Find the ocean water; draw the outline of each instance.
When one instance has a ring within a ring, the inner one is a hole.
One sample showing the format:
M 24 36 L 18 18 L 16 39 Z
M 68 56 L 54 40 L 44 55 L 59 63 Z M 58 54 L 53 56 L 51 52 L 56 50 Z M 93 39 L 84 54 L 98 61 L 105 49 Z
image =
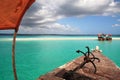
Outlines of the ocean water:
M 17 37 L 16 48 L 16 64 L 18 79 L 21 80 L 35 80 L 40 76 L 70 61 L 80 56 L 82 56 L 82 54 L 78 54 L 77 55 L 76 50 L 81 50 L 85 52 L 86 50 L 86 48 L 84 47 L 89 46 L 91 50 L 92 49 L 93 49 L 97 46 L 99 46 L 102 51 L 103 54 L 113 61 L 116 65 L 120 67 L 120 37 L 116 37 L 119 38 L 111 41 L 98 41 L 96 36 L 19 36 Z M 12 44 L 12 36 L 0 36 L 0 80 L 12 80 L 14 79 L 13 75 L 12 66 L 12 56 L 11 52 Z

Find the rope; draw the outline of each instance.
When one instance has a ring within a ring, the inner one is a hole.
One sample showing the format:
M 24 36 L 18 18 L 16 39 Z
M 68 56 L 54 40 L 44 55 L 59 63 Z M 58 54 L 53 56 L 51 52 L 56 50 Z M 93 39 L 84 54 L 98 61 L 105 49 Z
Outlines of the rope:
M 16 41 L 17 31 L 15 30 L 13 37 L 12 50 L 12 63 L 14 76 L 14 80 L 18 80 L 16 71 L 15 60 L 15 49 Z

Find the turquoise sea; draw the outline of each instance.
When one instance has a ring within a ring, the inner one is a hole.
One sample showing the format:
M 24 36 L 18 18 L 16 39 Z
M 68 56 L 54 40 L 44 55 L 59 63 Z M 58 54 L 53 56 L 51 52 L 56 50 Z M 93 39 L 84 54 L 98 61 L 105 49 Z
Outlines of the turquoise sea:
M 25 36 L 17 36 L 16 49 L 16 64 L 18 79 L 21 80 L 36 80 L 39 76 L 44 74 L 74 59 L 82 55 L 83 54 L 77 54 L 76 51 L 77 50 L 79 49 L 83 51 L 86 51 L 86 48 L 84 47 L 89 46 L 91 50 L 92 49 L 93 49 L 97 46 L 99 46 L 102 51 L 103 54 L 113 61 L 116 65 L 120 67 L 120 37 L 118 36 L 112 38 L 117 38 L 117 39 L 110 41 L 99 41 L 97 40 L 97 36 L 43 36 L 29 36 L 23 35 Z M 9 35 L 3 36 L 5 35 L 0 35 L 0 80 L 15 80 L 13 79 L 12 62 L 11 52 L 12 44 L 12 36 L 7 36 Z

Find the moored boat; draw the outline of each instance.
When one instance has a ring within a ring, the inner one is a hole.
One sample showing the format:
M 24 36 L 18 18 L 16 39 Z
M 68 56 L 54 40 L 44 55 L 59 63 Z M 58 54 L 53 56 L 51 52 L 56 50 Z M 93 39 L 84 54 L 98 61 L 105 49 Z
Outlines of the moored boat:
M 100 34 L 102 33 L 98 34 L 98 40 L 101 41 L 106 41 L 104 40 L 108 41 L 111 41 L 112 39 L 112 35 L 110 34 Z

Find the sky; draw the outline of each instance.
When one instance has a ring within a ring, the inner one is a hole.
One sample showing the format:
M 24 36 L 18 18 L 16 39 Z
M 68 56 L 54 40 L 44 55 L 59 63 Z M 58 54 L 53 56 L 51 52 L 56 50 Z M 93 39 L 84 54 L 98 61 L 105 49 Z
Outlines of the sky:
M 19 34 L 96 34 L 100 33 L 111 34 L 120 34 L 120 0 L 36 0 L 36 1 L 29 9 L 24 16 L 22 20 L 21 24 L 19 28 Z M 14 31 L 8 30 L 2 30 L 0 33 L 11 33 Z

